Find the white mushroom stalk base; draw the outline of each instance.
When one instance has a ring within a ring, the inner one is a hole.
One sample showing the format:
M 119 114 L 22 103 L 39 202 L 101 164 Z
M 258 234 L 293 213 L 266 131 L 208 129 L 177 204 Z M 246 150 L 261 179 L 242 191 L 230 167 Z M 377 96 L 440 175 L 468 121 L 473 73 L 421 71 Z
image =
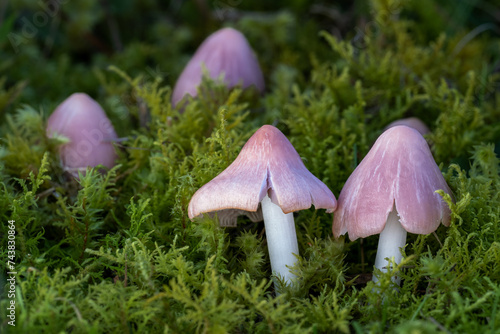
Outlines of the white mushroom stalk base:
M 292 274 L 287 266 L 292 267 L 297 260 L 294 254 L 299 254 L 295 227 L 293 213 L 284 214 L 281 208 L 277 205 L 271 202 L 270 198 L 266 195 L 262 201 L 261 204 L 265 227 L 267 242 L 272 270 L 274 274 L 280 276 L 286 284 L 291 284 L 296 277 Z
M 393 259 L 395 264 L 399 264 L 402 259 L 401 251 L 400 248 L 405 248 L 407 232 L 401 225 L 396 209 L 394 208 L 389 215 L 384 229 L 380 234 L 375 264 L 375 268 L 377 268 L 383 272 L 387 272 L 390 264 L 386 258 Z M 392 281 L 398 285 L 400 284 L 400 278 L 393 276 Z M 378 282 L 377 276 L 373 275 L 373 281 Z

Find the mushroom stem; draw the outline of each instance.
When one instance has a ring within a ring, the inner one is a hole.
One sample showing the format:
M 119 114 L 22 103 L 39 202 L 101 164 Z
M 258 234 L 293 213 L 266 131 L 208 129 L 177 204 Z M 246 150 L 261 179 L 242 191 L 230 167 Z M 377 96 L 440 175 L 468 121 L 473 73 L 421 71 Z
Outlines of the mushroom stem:
M 399 264 L 402 259 L 401 251 L 400 248 L 405 248 L 407 232 L 402 226 L 399 220 L 399 217 L 396 209 L 394 206 L 387 219 L 384 229 L 380 234 L 375 264 L 375 268 L 379 268 L 382 272 L 386 272 L 389 265 L 387 258 L 393 259 L 395 264 Z M 398 285 L 400 285 L 400 278 L 393 276 L 392 281 Z M 373 274 L 373 281 L 378 283 L 378 278 Z
M 286 285 L 292 283 L 296 276 L 292 274 L 287 266 L 292 267 L 297 260 L 294 254 L 299 254 L 298 245 L 295 228 L 293 213 L 285 214 L 280 207 L 272 202 L 267 194 L 261 202 L 262 211 L 264 220 L 267 242 L 272 270 L 275 275 L 283 278 L 283 281 Z

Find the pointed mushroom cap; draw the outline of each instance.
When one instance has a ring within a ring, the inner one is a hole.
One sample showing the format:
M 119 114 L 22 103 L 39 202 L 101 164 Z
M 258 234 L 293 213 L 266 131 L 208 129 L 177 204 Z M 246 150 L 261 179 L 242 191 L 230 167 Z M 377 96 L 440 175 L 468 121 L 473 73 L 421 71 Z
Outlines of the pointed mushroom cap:
M 395 126 L 402 125 L 404 125 L 415 129 L 422 135 L 424 135 L 430 133 L 430 131 L 426 124 L 418 118 L 416 117 L 408 117 L 410 118 L 405 118 L 397 120 L 389 124 L 386 128 L 386 130 Z
M 188 208 L 188 214 L 191 219 L 202 214 L 224 210 L 239 210 L 255 212 L 263 198 L 268 194 L 272 202 L 280 206 L 284 213 L 288 213 L 308 208 L 313 204 L 316 209 L 321 208 L 327 209 L 327 212 L 333 212 L 337 205 L 335 197 L 325 184 L 308 171 L 297 152 L 285 136 L 275 127 L 268 125 L 264 125 L 249 139 L 234 162 L 215 178 L 201 188 L 193 195 Z M 232 219 L 236 219 L 235 215 Z
M 429 234 L 436 230 L 441 222 L 448 227 L 450 220 L 450 211 L 447 205 L 435 191 L 441 189 L 451 195 L 451 192 L 433 158 L 427 143 L 420 133 L 415 129 L 405 126 L 396 126 L 387 130 L 379 137 L 370 151 L 350 176 L 339 195 L 338 207 L 334 215 L 333 230 L 334 237 L 338 237 L 348 232 L 351 240 L 381 233 L 385 226 L 386 220 L 394 205 L 399 215 L 401 224 L 407 232 L 418 234 Z
M 193 97 L 197 95 L 197 88 L 201 82 L 203 73 L 202 68 L 202 64 L 206 67 L 212 79 L 216 79 L 222 74 L 224 74 L 224 81 L 230 88 L 240 84 L 245 88 L 254 85 L 262 93 L 265 85 L 263 75 L 258 62 L 248 42 L 242 33 L 232 28 L 224 28 L 215 32 L 205 39 L 198 49 L 181 74 L 177 81 L 172 94 L 172 104 L 175 106 L 187 93 Z
M 111 141 L 117 138 L 116 133 L 110 121 L 101 107 L 97 102 L 84 93 L 74 93 L 59 105 L 51 115 L 48 120 L 46 132 L 49 138 L 57 134 L 62 135 L 68 138 L 71 141 L 61 146 L 60 151 L 61 162 L 64 168 L 76 176 L 79 170 L 86 169 L 87 166 L 94 167 L 98 165 L 103 165 L 109 168 L 113 167 L 117 158 L 114 146 Z

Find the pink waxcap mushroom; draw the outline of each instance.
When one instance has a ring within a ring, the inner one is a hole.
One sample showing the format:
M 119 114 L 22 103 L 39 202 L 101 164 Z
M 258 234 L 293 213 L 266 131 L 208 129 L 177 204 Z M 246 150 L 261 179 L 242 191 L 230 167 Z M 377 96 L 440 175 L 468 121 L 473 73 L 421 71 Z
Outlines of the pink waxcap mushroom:
M 265 87 L 263 75 L 258 62 L 248 42 L 242 33 L 232 28 L 223 28 L 210 35 L 200 46 L 181 74 L 177 81 L 172 94 L 172 104 L 175 106 L 187 93 L 193 97 L 197 95 L 197 89 L 201 82 L 203 73 L 203 66 L 205 66 L 209 74 L 212 79 L 218 79 L 222 74 L 224 77 L 224 81 L 229 88 L 233 87 L 239 84 L 244 88 L 254 85 L 261 94 Z
M 385 128 L 386 130 L 395 126 L 402 125 L 403 125 L 416 129 L 422 136 L 426 134 L 430 133 L 430 131 L 426 124 L 418 118 L 416 117 L 409 117 L 411 118 L 406 118 L 398 120 L 395 121 L 391 123 Z
M 94 167 L 98 165 L 102 165 L 112 169 L 115 164 L 117 157 L 112 141 L 116 140 L 117 136 L 113 127 L 110 121 L 101 107 L 97 102 L 84 93 L 74 93 L 59 105 L 51 115 L 48 120 L 46 132 L 49 139 L 57 135 L 61 135 L 69 139 L 69 142 L 60 147 L 60 159 L 64 169 L 75 176 L 78 176 L 78 171 L 85 171 L 87 167 Z
M 332 213 L 337 205 L 334 195 L 325 184 L 308 171 L 297 152 L 285 136 L 275 127 L 268 125 L 264 125 L 249 139 L 234 162 L 215 178 L 201 188 L 193 195 L 188 208 L 188 214 L 191 219 L 204 213 L 217 212 L 224 210 L 240 210 L 253 212 L 257 211 L 260 202 L 268 194 L 272 202 L 280 207 L 284 214 L 308 208 L 313 204 L 317 208 L 323 208 Z M 231 225 L 235 225 L 236 216 L 232 216 L 233 221 Z
M 448 186 L 433 158 L 427 142 L 417 130 L 406 126 L 396 126 L 387 130 L 379 137 L 370 151 L 351 175 L 344 186 L 339 196 L 338 208 L 335 214 L 333 225 L 333 234 L 337 237 L 348 232 L 351 240 L 381 233 L 385 226 L 389 214 L 395 205 L 401 225 L 407 232 L 419 234 L 429 234 L 436 230 L 441 221 L 447 227 L 450 223 L 450 210 L 447 205 L 435 191 L 440 189 L 451 195 L 451 191 Z

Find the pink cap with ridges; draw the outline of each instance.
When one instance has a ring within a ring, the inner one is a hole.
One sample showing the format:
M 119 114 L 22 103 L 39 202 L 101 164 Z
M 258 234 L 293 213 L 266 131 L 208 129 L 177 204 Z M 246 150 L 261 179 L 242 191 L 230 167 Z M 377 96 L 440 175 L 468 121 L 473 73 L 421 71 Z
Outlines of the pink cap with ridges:
M 348 232 L 351 240 L 380 233 L 384 229 L 387 218 L 395 205 L 402 226 L 408 232 L 418 234 L 429 234 L 436 230 L 441 222 L 448 227 L 450 220 L 450 209 L 435 190 L 441 189 L 451 195 L 451 191 L 433 158 L 427 142 L 417 130 L 406 126 L 395 126 L 385 131 L 377 140 L 372 148 L 348 179 L 339 196 L 338 207 L 334 215 L 333 230 L 334 237 L 338 237 Z
M 249 139 L 234 162 L 215 178 L 197 191 L 193 196 L 189 204 L 188 214 L 191 219 L 201 214 L 230 209 L 249 211 L 257 211 L 260 202 L 268 193 L 272 202 L 280 206 L 284 213 L 292 212 L 308 208 L 313 204 L 316 209 L 321 208 L 327 209 L 327 212 L 333 212 L 337 205 L 335 197 L 325 184 L 308 171 L 297 152 L 285 136 L 275 127 L 268 125 L 264 125 Z

